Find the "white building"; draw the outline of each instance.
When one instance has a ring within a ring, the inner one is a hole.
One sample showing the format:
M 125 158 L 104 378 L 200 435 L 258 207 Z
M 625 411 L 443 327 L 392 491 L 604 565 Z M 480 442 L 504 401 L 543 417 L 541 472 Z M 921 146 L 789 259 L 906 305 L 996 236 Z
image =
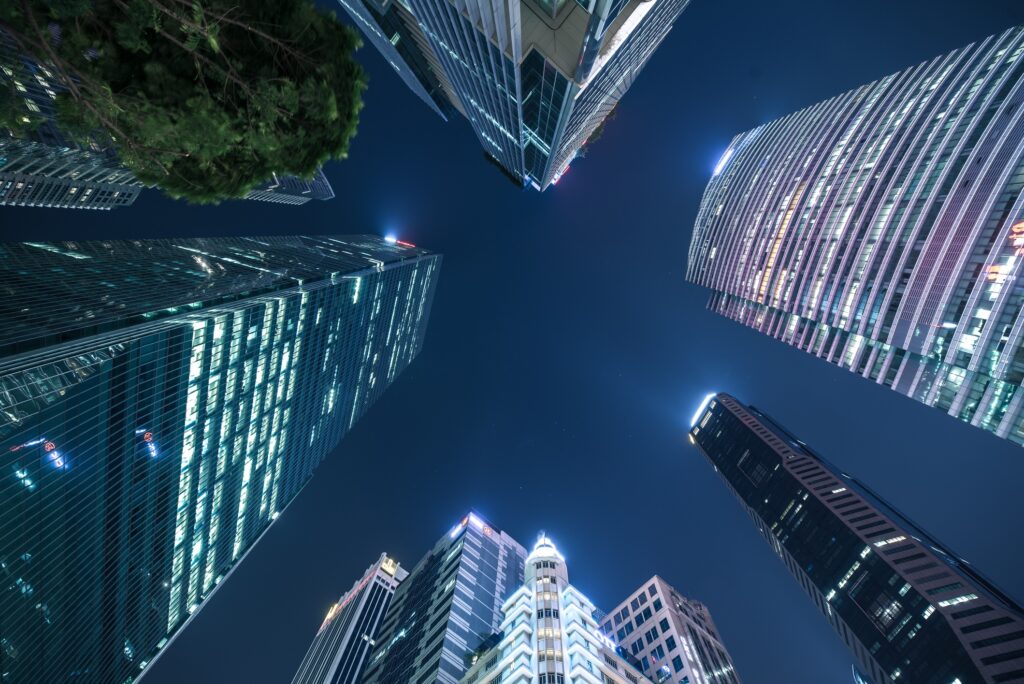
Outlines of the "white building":
M 616 643 L 602 634 L 594 616 L 596 609 L 590 600 L 569 583 L 565 561 L 549 538 L 542 534 L 526 561 L 524 584 L 507 599 L 502 608 L 504 619 L 500 630 L 485 648 L 472 657 L 472 665 L 460 684 L 491 684 L 498 681 L 507 684 L 652 684 L 639 670 L 616 652 Z

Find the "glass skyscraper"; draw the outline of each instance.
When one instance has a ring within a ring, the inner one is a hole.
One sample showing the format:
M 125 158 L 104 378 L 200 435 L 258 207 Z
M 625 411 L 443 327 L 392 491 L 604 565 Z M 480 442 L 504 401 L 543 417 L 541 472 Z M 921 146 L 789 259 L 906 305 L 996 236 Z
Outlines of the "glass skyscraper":
M 291 684 L 360 684 L 365 667 L 396 589 L 409 573 L 389 556 L 383 554 L 377 560 L 339 601 L 331 606 Z
M 854 655 L 861 678 L 874 684 L 962 684 L 1024 682 L 1024 609 L 965 561 L 855 479 L 835 468 L 762 412 L 722 393 L 708 397 L 695 415 L 689 437 L 743 505 L 766 540 Z
M 657 575 L 646 582 L 612 610 L 602 623 L 603 632 L 617 640 L 621 647 L 640 662 L 641 670 L 654 682 L 676 684 L 740 684 L 740 679 L 707 607 L 698 601 L 684 597 Z
M 503 0 L 496 2 L 449 0 L 339 0 L 352 19 L 419 97 L 443 116 L 456 109 L 469 121 L 487 157 L 518 185 L 530 185 L 541 190 L 556 182 L 597 133 L 690 0 Z
M 1024 27 L 1016 27 L 736 136 L 720 160 L 705 191 L 689 248 L 688 280 L 712 289 L 710 309 L 1020 445 L 1024 443 L 1024 315 L 1024 278 L 1020 278 L 1024 257 L 1024 107 Z
M 502 608 L 507 598 L 523 584 L 526 550 L 511 537 L 492 526 L 476 513 L 469 513 L 418 563 L 396 592 L 363 680 L 367 684 L 457 684 L 470 667 L 470 658 L 501 625 L 504 619 Z
M 260 187 L 249 192 L 245 199 L 295 205 L 304 204 L 312 199 L 323 201 L 335 198 L 333 190 L 322 169 L 318 169 L 313 177 L 309 180 L 293 177 L 279 177 L 275 174 L 270 181 Z
M 0 671 L 7 682 L 127 682 L 139 675 L 282 512 L 324 458 L 421 349 L 441 256 L 369 236 L 321 236 L 28 243 L 0 244 Z
M 502 681 L 517 684 L 565 684 L 599 682 L 603 684 L 653 684 L 639 668 L 620 654 L 616 643 L 602 633 L 594 616 L 598 611 L 587 597 L 569 582 L 565 560 L 550 539 L 542 535 L 525 562 L 525 582 L 503 603 L 502 611 L 503 619 L 499 629 L 470 659 L 471 667 L 461 680 L 461 684 L 495 684 Z

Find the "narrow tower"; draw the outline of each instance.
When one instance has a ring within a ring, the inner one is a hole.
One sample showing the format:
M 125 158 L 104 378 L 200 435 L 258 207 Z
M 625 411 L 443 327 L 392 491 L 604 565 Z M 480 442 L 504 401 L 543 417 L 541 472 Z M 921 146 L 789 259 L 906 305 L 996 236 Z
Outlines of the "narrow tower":
M 331 606 L 291 684 L 359 684 L 395 591 L 408 574 L 394 559 L 382 553 L 380 558 L 355 582 L 350 590 Z
M 855 479 L 835 468 L 762 412 L 725 394 L 710 395 L 695 415 L 689 437 L 744 506 L 764 538 L 852 652 L 861 678 L 873 684 L 962 684 L 1024 682 L 1024 609 L 966 562 Z
M 542 534 L 526 560 L 524 584 L 502 605 L 503 618 L 500 628 L 470 659 L 472 665 L 460 684 L 492 684 L 509 681 L 526 684 L 569 684 L 573 682 L 602 682 L 606 684 L 652 684 L 636 666 L 618 653 L 615 643 L 602 633 L 594 616 L 598 612 L 593 604 L 569 582 L 565 560 L 550 539 Z
M 364 677 L 365 684 L 394 684 L 400 682 L 427 684 L 457 684 L 468 668 L 467 655 L 479 649 L 487 637 L 497 630 L 502 620 L 501 607 L 508 595 L 522 583 L 526 550 L 507 534 L 497 529 L 475 512 L 470 512 L 435 544 L 434 548 L 419 562 L 396 592 Z

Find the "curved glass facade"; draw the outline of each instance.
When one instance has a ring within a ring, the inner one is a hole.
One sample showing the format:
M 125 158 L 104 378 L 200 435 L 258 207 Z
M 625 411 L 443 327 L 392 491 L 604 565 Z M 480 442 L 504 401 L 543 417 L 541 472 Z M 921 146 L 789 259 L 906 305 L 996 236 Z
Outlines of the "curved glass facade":
M 1024 258 L 1024 28 L 1017 27 L 736 136 L 722 157 L 705 191 L 689 248 L 688 280 L 714 290 L 708 308 L 1018 444 L 1024 444 L 1024 397 L 1018 388 L 1024 378 L 1024 281 L 1019 277 Z

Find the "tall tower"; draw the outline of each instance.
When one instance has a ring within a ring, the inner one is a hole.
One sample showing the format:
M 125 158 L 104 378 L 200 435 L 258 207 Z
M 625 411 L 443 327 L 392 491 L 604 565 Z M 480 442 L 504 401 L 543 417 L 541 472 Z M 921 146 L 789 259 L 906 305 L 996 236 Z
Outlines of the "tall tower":
M 249 192 L 245 199 L 264 201 L 283 204 L 300 205 L 312 200 L 326 201 L 335 197 L 333 190 L 322 169 L 318 169 L 313 177 L 309 180 L 289 176 L 279 177 L 275 174 L 269 181 L 262 186 Z
M 408 576 L 408 572 L 385 553 L 376 561 L 340 600 L 331 606 L 291 684 L 360 684 L 364 670 L 396 588 Z
M 541 191 L 558 180 L 583 147 L 600 135 L 600 129 L 690 0 L 503 0 L 494 3 L 477 0 L 339 0 L 344 8 L 415 93 L 443 116 L 456 109 L 469 121 L 487 157 L 518 186 L 530 185 Z
M 698 601 L 684 597 L 660 577 L 655 575 L 614 608 L 602 622 L 602 632 L 617 639 L 621 647 L 640 662 L 642 671 L 654 682 L 704 682 L 708 684 L 740 684 L 740 679 L 725 646 L 706 606 Z
M 597 608 L 569 582 L 565 560 L 550 539 L 542 534 L 526 560 L 525 581 L 505 602 L 502 608 L 503 618 L 500 629 L 471 659 L 472 666 L 461 680 L 462 684 L 492 684 L 509 681 L 525 684 L 569 684 L 573 682 L 601 682 L 605 684 L 652 684 L 643 674 L 617 653 L 615 643 L 602 634 L 594 617 Z
M 147 667 L 283 511 L 325 457 L 421 349 L 441 256 L 367 236 L 320 236 L 32 243 L 0 245 L 0 667 L 16 682 L 131 681 Z
M 724 394 L 709 396 L 696 415 L 689 437 L 743 505 L 766 540 L 853 654 L 862 678 L 874 684 L 926 684 L 1024 682 L 1024 610 L 970 565 L 856 480 L 836 469 L 763 413 Z
M 689 249 L 688 280 L 713 290 L 708 306 L 712 310 L 1015 443 L 1024 444 L 1024 318 L 1020 314 L 1024 300 L 1024 107 L 1024 27 L 1016 27 L 736 136 L 720 160 L 704 194 Z
M 526 550 L 508 535 L 495 528 L 472 511 L 435 544 L 434 548 L 419 562 L 396 592 L 363 680 L 367 684 L 390 684 L 402 682 L 457 684 L 469 666 L 467 656 L 478 649 L 502 622 L 501 608 L 507 597 L 522 583 Z

